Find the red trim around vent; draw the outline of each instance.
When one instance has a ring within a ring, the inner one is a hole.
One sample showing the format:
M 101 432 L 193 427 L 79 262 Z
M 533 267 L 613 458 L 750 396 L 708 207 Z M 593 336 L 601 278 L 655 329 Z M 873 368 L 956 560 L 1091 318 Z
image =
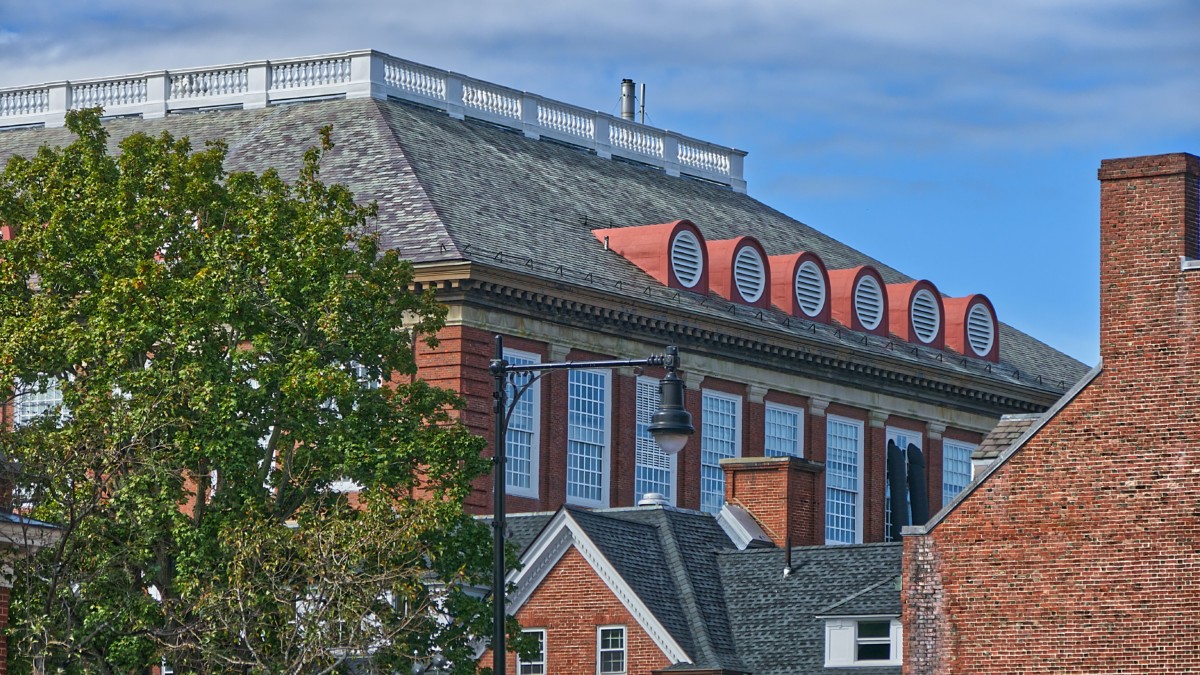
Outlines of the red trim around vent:
M 608 248 L 623 256 L 659 282 L 668 287 L 707 295 L 709 291 L 709 256 L 703 235 L 691 221 L 683 219 L 668 223 L 592 230 L 593 235 L 602 242 L 607 242 Z M 683 229 L 689 229 L 697 239 L 703 260 L 700 278 L 692 287 L 686 287 L 677 280 L 671 265 L 671 246 L 677 233 Z
M 882 276 L 876 269 L 868 265 L 845 269 L 829 270 L 831 315 L 833 319 L 853 330 L 886 337 L 889 333 L 889 315 L 888 296 Z M 860 278 L 870 275 L 874 277 L 881 291 L 882 315 L 879 324 L 875 329 L 867 329 L 858 319 L 854 307 L 854 290 Z
M 889 306 L 889 323 L 891 332 L 902 339 L 912 343 L 936 349 L 944 349 L 947 322 L 945 307 L 940 293 L 932 283 L 925 279 L 901 284 L 890 284 L 886 286 Z M 912 308 L 917 292 L 923 289 L 929 291 L 936 300 L 939 317 L 938 331 L 931 342 L 924 342 L 918 336 L 912 321 Z
M 829 273 L 821 258 L 814 253 L 808 252 L 798 252 L 793 254 L 768 257 L 771 273 L 771 296 L 773 304 L 790 315 L 826 324 L 831 321 L 831 295 Z M 815 316 L 810 316 L 804 312 L 796 298 L 795 289 L 795 279 L 799 267 L 807 261 L 814 262 L 820 271 L 824 285 L 824 304 Z
M 765 250 L 755 238 L 747 236 L 707 242 L 707 257 L 711 264 L 709 280 L 710 290 L 729 301 L 765 309 L 771 306 L 771 264 Z M 734 278 L 734 264 L 740 251 L 747 246 L 757 250 L 764 268 L 764 285 L 763 292 L 757 300 L 752 302 L 745 298 L 737 288 Z
M 1000 350 L 999 323 L 994 307 L 988 298 L 980 293 L 963 297 L 942 299 L 945 309 L 945 346 L 963 355 L 998 363 Z M 979 356 L 970 345 L 967 330 L 967 318 L 975 305 L 983 305 L 991 315 L 993 331 L 991 350 L 984 356 Z

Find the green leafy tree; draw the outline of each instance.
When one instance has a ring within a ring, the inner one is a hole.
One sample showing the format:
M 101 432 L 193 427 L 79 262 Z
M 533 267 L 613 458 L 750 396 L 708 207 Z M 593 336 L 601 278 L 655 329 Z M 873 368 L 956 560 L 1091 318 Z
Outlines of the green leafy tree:
M 290 183 L 275 173 L 226 173 L 222 143 L 195 150 L 186 139 L 132 134 L 112 154 L 97 110 L 68 115 L 75 142 L 10 160 L 0 178 L 0 220 L 13 236 L 0 244 L 0 388 L 10 409 L 35 391 L 58 387 L 64 404 L 0 436 L 0 449 L 12 469 L 16 497 L 29 515 L 61 526 L 59 542 L 14 565 L 10 641 L 15 671 L 141 673 L 164 658 L 180 672 L 393 672 L 440 648 L 460 672 L 474 671 L 472 635 L 488 635 L 488 609 L 473 589 L 486 584 L 490 546 L 487 529 L 463 514 L 471 481 L 489 468 L 480 457 L 481 443 L 452 418 L 458 397 L 415 378 L 414 341 L 432 339 L 445 314 L 430 294 L 411 293 L 412 268 L 370 233 L 374 207 L 359 206 L 346 188 L 319 180 L 320 158 L 332 147 L 327 128 Z M 356 483 L 357 497 L 336 488 Z

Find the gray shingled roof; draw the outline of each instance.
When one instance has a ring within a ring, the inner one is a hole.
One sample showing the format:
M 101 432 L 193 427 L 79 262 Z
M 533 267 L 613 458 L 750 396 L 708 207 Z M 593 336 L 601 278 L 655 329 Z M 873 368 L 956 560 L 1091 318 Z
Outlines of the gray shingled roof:
M 531 139 L 509 130 L 400 102 L 356 99 L 304 103 L 253 110 L 229 110 L 169 116 L 151 120 L 118 119 L 106 124 L 115 139 L 139 130 L 189 136 L 197 147 L 207 140 L 225 139 L 230 148 L 228 167 L 232 170 L 278 169 L 284 177 L 296 176 L 304 149 L 316 143 L 318 128 L 332 123 L 337 148 L 325 158 L 323 177 L 346 184 L 362 201 L 375 200 L 379 206 L 378 228 L 384 242 L 415 262 L 470 260 L 479 265 L 518 267 L 523 273 L 565 284 L 597 287 L 627 297 L 643 311 L 678 320 L 697 315 L 727 321 L 732 316 L 839 349 L 870 351 L 878 358 L 903 360 L 934 371 L 941 370 L 1058 391 L 1072 384 L 1087 370 L 1081 363 L 1008 326 L 1001 325 L 1001 368 L 992 373 L 983 364 L 954 357 L 939 360 L 880 345 L 862 346 L 851 331 L 805 330 L 798 324 L 781 327 L 782 313 L 730 309 L 727 303 L 686 293 L 646 295 L 644 289 L 662 287 L 637 267 L 614 252 L 604 252 L 591 229 L 666 222 L 691 218 L 710 241 L 751 234 L 773 255 L 803 250 L 817 252 L 831 269 L 874 264 L 889 283 L 909 280 L 906 276 L 747 196 L 722 187 L 626 162 L 604 159 L 562 144 Z M 0 132 L 0 161 L 13 154 L 32 154 L 41 144 L 60 145 L 71 140 L 65 129 L 23 129 Z
M 1002 416 L 999 422 L 984 438 L 979 445 L 972 453 L 972 460 L 991 460 L 996 458 L 1044 415 L 1041 414 L 1012 414 Z
M 781 675 L 799 673 L 845 673 L 845 669 L 824 669 L 824 621 L 816 618 L 824 613 L 836 615 L 899 614 L 900 592 L 892 582 L 900 575 L 902 545 L 898 543 L 845 546 L 800 547 L 792 549 L 792 573 L 784 577 L 785 551 L 777 549 L 754 549 L 719 554 L 717 558 L 734 636 L 739 651 L 753 675 Z M 900 667 L 853 668 L 854 673 L 900 673 Z M 845 602 L 847 611 L 832 607 Z
M 784 551 L 777 549 L 737 549 L 710 514 L 667 507 L 644 507 L 591 511 L 565 506 L 570 515 L 664 627 L 695 662 L 687 668 L 718 668 L 761 675 L 773 673 L 824 672 L 824 622 L 816 616 L 899 615 L 900 593 L 896 581 L 900 573 L 900 544 L 793 548 L 791 575 L 783 577 Z M 510 516 L 510 524 L 526 519 L 540 527 L 546 522 L 546 514 Z M 899 673 L 899 668 L 854 669 L 856 673 Z M 532 532 L 533 525 L 510 527 L 513 531 Z

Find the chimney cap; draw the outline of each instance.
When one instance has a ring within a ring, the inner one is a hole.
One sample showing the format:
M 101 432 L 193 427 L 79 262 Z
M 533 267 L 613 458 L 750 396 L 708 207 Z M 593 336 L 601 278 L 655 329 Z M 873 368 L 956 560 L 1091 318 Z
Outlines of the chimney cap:
M 664 494 L 655 492 L 649 492 L 644 494 L 637 504 L 639 507 L 644 506 L 664 506 L 668 504 L 668 500 Z

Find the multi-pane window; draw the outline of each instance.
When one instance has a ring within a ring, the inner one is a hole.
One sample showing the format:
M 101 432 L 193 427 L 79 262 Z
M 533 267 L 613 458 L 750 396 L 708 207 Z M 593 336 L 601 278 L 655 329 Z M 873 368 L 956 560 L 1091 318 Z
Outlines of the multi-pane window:
M 41 386 L 34 384 L 25 384 L 18 382 L 14 407 L 14 426 L 19 427 L 27 425 L 49 410 L 62 405 L 63 400 L 61 390 L 56 380 L 51 379 Z
M 778 456 L 788 456 L 803 457 L 803 411 L 796 408 L 768 402 L 765 407 L 764 442 L 764 454 L 769 457 Z
M 658 493 L 664 495 L 670 503 L 674 504 L 674 489 L 675 457 L 664 454 L 649 432 L 649 425 L 660 404 L 659 381 L 649 377 L 638 377 L 636 388 L 635 484 L 635 504 L 647 493 Z
M 518 675 L 545 675 L 547 671 L 546 666 L 546 631 L 543 629 L 532 629 L 522 631 L 523 635 L 530 636 L 536 641 L 537 648 L 535 656 L 528 660 L 518 658 L 517 665 L 517 671 Z
M 569 373 L 568 396 L 567 491 L 567 502 L 594 506 L 607 506 L 608 442 L 608 371 L 586 370 L 573 370 Z
M 540 382 L 534 381 L 518 400 L 516 396 L 523 386 L 531 382 L 535 373 L 513 373 L 508 387 L 507 396 L 511 407 L 506 436 L 506 486 L 509 494 L 537 497 L 539 456 L 540 445 L 539 438 Z M 504 358 L 511 365 L 528 365 L 540 362 L 538 355 L 505 349 Z
M 851 544 L 861 542 L 863 447 L 863 423 L 860 421 L 828 415 L 826 435 L 826 544 Z
M 904 465 L 907 471 L 908 461 L 908 446 L 911 444 L 921 448 L 922 438 L 921 434 L 906 430 L 888 427 L 887 432 L 887 440 L 895 442 L 904 457 Z M 893 541 L 892 532 L 893 517 L 891 501 L 891 480 L 890 473 L 885 473 L 885 526 L 884 531 L 885 541 Z M 911 511 L 911 496 L 906 488 L 905 492 L 908 511 L 905 515 L 904 523 L 912 524 Z M 900 481 L 907 486 L 907 474 Z M 887 466 L 886 471 L 890 472 L 890 463 L 884 462 Z
M 716 514 L 724 503 L 724 473 L 719 463 L 721 459 L 737 457 L 741 455 L 740 432 L 741 397 L 705 390 L 702 399 L 701 478 L 701 510 Z
M 887 620 L 879 621 L 857 621 L 855 661 L 889 661 L 891 657 L 891 622 Z
M 943 439 L 943 505 L 947 504 L 957 496 L 970 482 L 972 478 L 972 470 L 971 457 L 976 447 L 975 445 L 948 439 Z
M 622 625 L 613 627 L 599 627 L 597 633 L 597 639 L 598 647 L 597 651 L 598 671 L 601 675 L 621 675 L 626 673 L 626 644 L 625 629 Z

